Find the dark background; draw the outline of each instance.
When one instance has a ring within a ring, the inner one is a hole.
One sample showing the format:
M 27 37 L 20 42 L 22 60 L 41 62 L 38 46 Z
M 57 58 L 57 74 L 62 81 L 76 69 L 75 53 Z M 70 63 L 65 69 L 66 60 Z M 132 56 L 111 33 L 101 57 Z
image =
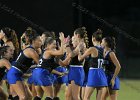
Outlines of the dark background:
M 117 46 L 117 50 L 116 50 L 118 58 L 122 66 L 121 73 L 120 71 L 120 76 L 123 78 L 140 78 L 140 73 L 139 75 L 140 68 L 139 64 L 140 60 L 140 52 L 139 54 L 140 48 L 140 7 L 138 1 L 139 0 L 83 0 L 27 0 L 13 0 L 9 1 L 4 0 L 6 1 L 0 1 L 0 28 L 7 26 L 12 28 L 15 29 L 19 37 L 23 33 L 28 26 L 30 26 L 37 30 L 40 35 L 44 30 L 55 31 L 57 35 L 59 31 L 63 31 L 65 34 L 69 35 L 68 34 L 72 35 L 74 30 L 75 29 L 79 27 L 84 26 L 87 28 L 89 39 L 91 40 L 91 36 L 93 32 L 94 32 L 99 28 L 103 30 L 103 35 L 106 36 L 113 36 L 116 38 Z M 81 11 L 77 7 L 78 5 L 87 9 L 88 13 Z M 116 29 L 116 27 L 120 29 L 120 30 Z M 91 46 L 91 41 L 90 44 Z

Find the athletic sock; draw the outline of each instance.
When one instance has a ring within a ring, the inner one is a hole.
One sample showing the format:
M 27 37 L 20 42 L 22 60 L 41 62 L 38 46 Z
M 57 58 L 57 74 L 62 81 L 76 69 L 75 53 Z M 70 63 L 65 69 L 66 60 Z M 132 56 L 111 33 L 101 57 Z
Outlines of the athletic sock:
M 46 97 L 45 100 L 54 100 L 50 97 Z
M 54 97 L 53 100 L 60 100 L 60 98 L 58 97 Z
M 41 97 L 36 96 L 36 98 L 35 96 L 33 100 L 41 100 Z
M 13 99 L 12 95 L 9 95 L 8 100 L 13 100 Z
M 14 96 L 12 100 L 19 100 L 19 96 L 15 96 L 15 98 Z

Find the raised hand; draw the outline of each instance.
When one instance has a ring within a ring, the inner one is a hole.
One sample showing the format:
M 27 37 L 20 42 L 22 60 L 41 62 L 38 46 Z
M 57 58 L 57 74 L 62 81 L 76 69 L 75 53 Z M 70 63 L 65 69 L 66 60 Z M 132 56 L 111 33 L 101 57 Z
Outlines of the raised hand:
M 64 42 L 67 46 L 69 44 L 70 40 L 70 36 L 68 35 L 64 40 Z
M 59 40 L 60 38 L 61 42 L 64 42 L 65 36 L 64 38 L 64 33 L 62 32 L 59 33 Z
M 0 39 L 2 39 L 5 35 L 5 34 L 1 29 L 0 34 Z

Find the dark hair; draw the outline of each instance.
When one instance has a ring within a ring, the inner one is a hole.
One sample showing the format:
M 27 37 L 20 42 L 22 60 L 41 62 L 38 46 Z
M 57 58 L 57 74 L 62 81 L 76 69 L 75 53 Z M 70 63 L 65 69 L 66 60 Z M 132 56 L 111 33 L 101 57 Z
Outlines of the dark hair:
M 0 58 L 2 58 L 7 50 L 10 46 L 4 46 L 0 47 Z
M 12 39 L 13 37 L 12 42 L 15 48 L 15 57 L 16 55 L 16 58 L 19 53 L 19 47 L 20 49 L 19 44 L 19 42 L 16 34 L 14 30 L 13 31 L 12 35 L 13 33 L 12 37 Z
M 26 44 L 27 46 L 30 42 L 29 41 L 29 37 L 32 33 L 32 28 L 31 27 L 27 27 L 26 31 L 24 32 L 25 36 L 23 37 L 22 38 L 22 42 Z
M 34 33 L 32 31 L 34 30 L 30 27 L 27 27 L 26 32 L 25 30 L 25 35 L 28 37 Z
M 50 36 L 54 39 L 56 39 L 56 36 L 54 31 L 52 31 L 50 32 L 52 36 Z
M 7 39 L 7 42 L 10 41 L 12 42 L 15 48 L 15 56 L 17 56 L 19 52 L 19 44 L 16 32 L 14 32 L 16 31 L 10 28 L 6 27 L 1 30 L 4 32 Z
M 52 37 L 53 39 L 53 35 L 52 32 L 48 31 L 41 33 L 45 35 L 45 37 Z
M 49 44 L 53 43 L 54 40 L 56 40 L 51 37 L 49 37 L 45 40 L 44 44 L 44 48 L 45 47 Z
M 12 37 L 13 39 L 12 34 L 12 29 L 8 27 L 4 27 L 6 28 L 2 28 L 2 30 L 5 34 L 5 36 L 7 39 L 7 41 L 12 41 Z
M 25 32 L 26 36 L 29 38 L 28 41 L 31 45 L 33 40 L 34 41 L 38 36 L 39 36 L 41 35 L 37 34 L 36 30 L 35 30 L 30 27 L 28 27 Z
M 74 34 L 79 34 L 81 39 L 82 38 L 83 38 L 87 48 L 88 46 L 88 42 L 89 44 L 87 32 L 85 27 L 80 27 L 82 28 L 77 28 L 74 32 L 76 33 Z
M 103 33 L 101 29 L 97 29 L 97 31 L 92 34 L 92 38 L 93 36 L 96 40 L 97 41 L 101 42 L 102 38 L 102 33 Z
M 115 38 L 113 37 L 105 37 L 104 39 L 107 44 L 108 47 L 112 49 L 110 50 L 113 50 L 115 53 L 116 45 Z
M 74 34 L 79 34 L 80 36 L 80 38 L 84 38 L 84 36 L 87 32 L 85 27 L 80 27 L 82 28 L 77 28 L 74 32 L 76 33 Z

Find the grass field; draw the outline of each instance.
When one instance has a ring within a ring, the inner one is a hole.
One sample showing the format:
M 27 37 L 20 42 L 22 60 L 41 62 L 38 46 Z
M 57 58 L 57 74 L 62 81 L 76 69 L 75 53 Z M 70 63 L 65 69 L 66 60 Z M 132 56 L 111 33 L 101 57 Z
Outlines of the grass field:
M 119 86 L 121 86 L 119 91 L 118 94 L 118 100 L 140 100 L 140 80 L 131 80 L 121 79 L 121 85 Z M 60 100 L 65 100 L 65 95 L 63 94 L 65 94 L 64 90 L 65 86 L 63 86 L 60 93 L 59 94 Z M 96 90 L 92 95 L 91 100 L 97 100 L 95 98 Z M 44 100 L 44 99 L 45 98 L 41 99 Z
M 128 80 L 124 79 L 126 80 L 121 79 L 121 83 L 120 87 L 121 85 L 120 89 L 118 93 L 118 100 L 140 100 L 140 80 Z M 60 94 L 59 93 L 61 100 L 65 100 L 64 95 L 64 91 L 63 88 Z M 95 91 L 92 96 L 91 100 L 96 100 L 95 97 L 96 91 Z

